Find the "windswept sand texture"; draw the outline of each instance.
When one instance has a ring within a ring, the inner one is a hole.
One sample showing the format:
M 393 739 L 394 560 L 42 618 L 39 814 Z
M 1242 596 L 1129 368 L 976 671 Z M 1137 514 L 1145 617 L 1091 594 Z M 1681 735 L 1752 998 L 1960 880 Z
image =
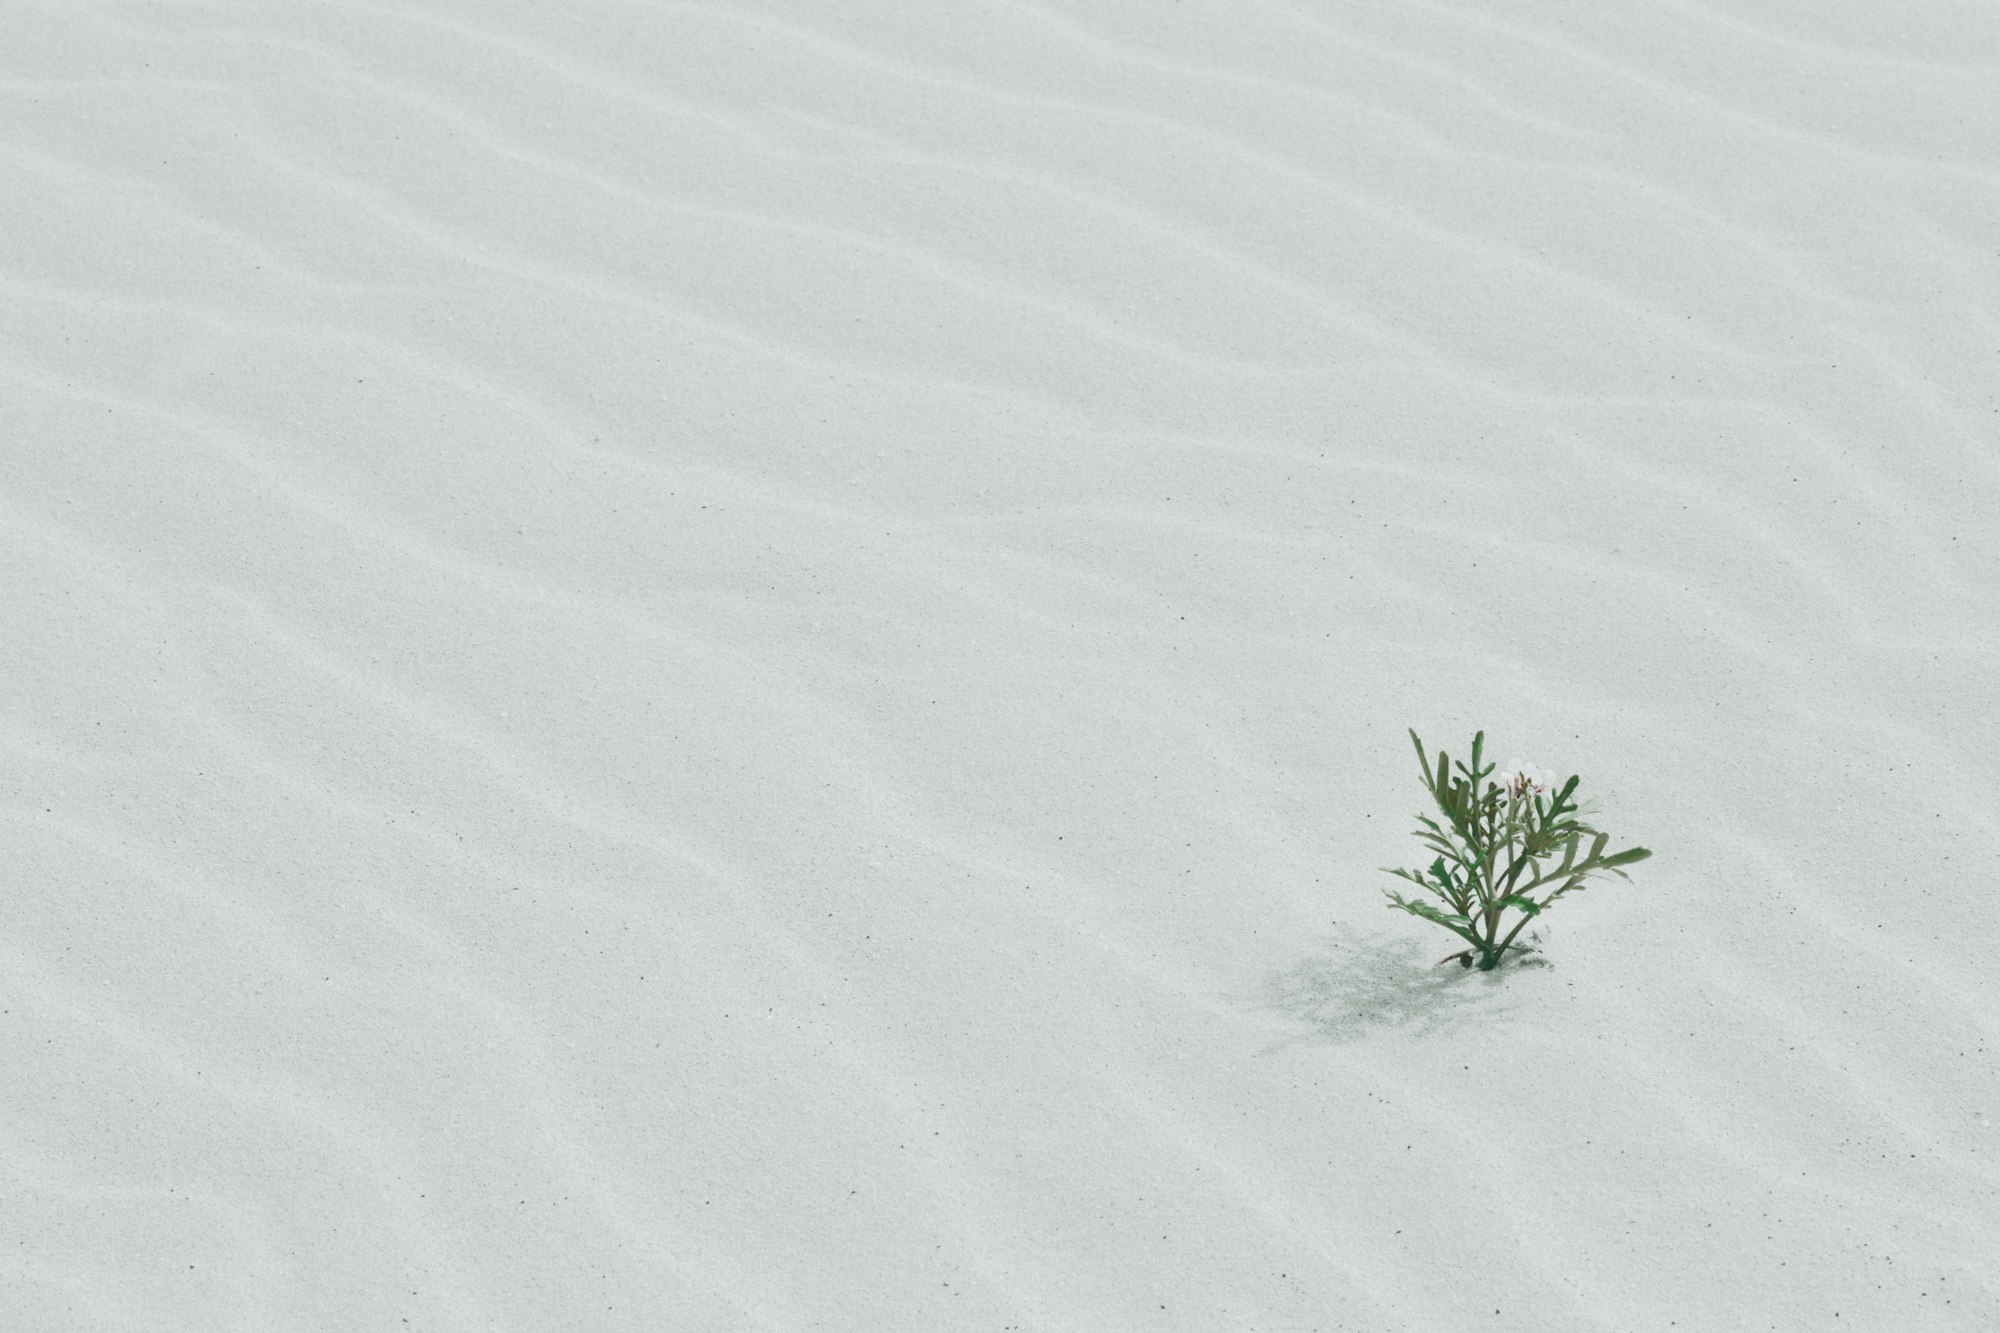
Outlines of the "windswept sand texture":
M 0 18 L 0 643 L 0 1330 L 995 1330 L 1988 1330 L 2000 1328 L 2000 757 L 2000 14 L 1990 2 L 1469 3 L 1410 0 L 315 4 L 13 0 Z M 1433 970 L 1451 938 L 1384 906 L 1382 866 L 1417 862 L 1414 726 L 1429 744 L 1580 773 L 1615 842 L 1656 856 L 1552 911 L 1545 967 Z

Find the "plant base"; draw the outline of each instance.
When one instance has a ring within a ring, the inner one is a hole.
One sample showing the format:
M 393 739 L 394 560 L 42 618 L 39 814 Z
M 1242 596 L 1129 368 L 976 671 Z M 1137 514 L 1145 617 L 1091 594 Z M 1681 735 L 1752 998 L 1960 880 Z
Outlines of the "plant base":
M 1524 949 L 1519 946 L 1509 946 L 1506 950 L 1486 951 L 1478 949 L 1467 949 L 1440 959 L 1434 967 L 1457 961 L 1462 968 L 1470 968 L 1476 965 L 1482 970 L 1490 971 L 1496 969 L 1506 952 L 1533 953 L 1531 949 Z

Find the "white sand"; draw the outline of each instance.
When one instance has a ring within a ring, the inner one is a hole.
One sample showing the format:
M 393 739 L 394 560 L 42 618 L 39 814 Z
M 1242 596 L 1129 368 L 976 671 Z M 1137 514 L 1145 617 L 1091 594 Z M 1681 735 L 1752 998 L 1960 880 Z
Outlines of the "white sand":
M 15 1 L 0 19 L 0 630 L 0 1061 L 0 1330 L 1891 1330 L 2000 1329 L 2000 826 L 2000 449 L 2000 21 L 1990 3 L 1478 4 L 1333 0 L 358 4 Z M 1433 970 L 1451 938 L 1384 905 L 1381 866 L 1416 862 L 1414 726 L 1428 743 L 1580 773 L 1614 841 L 1656 856 L 1550 912 L 1546 967 Z

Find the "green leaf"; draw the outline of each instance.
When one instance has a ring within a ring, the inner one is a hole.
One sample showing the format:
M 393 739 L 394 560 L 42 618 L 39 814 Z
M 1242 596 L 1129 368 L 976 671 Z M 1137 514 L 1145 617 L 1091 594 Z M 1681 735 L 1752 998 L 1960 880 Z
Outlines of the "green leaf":
M 1604 868 L 1635 863 L 1649 858 L 1652 854 L 1648 848 L 1635 847 L 1614 855 L 1599 863 Z
M 1522 895 L 1517 893 L 1509 895 L 1502 900 L 1502 906 L 1514 906 L 1523 911 L 1527 916 L 1532 917 L 1539 914 L 1542 906 Z
M 1420 871 L 1398 868 L 1383 867 L 1385 872 L 1404 879 L 1421 888 L 1428 894 L 1455 907 L 1459 905 L 1457 899 L 1453 894 L 1439 888 L 1437 884 L 1426 878 Z M 1392 891 L 1384 890 L 1393 897 L 1399 896 Z
M 1390 891 L 1389 896 L 1392 906 L 1441 925 L 1471 943 L 1478 944 L 1469 919 L 1463 915 L 1447 914 L 1425 903 L 1406 899 Z
M 1427 825 L 1424 829 L 1413 831 L 1414 835 L 1440 845 L 1441 850 L 1453 849 L 1455 845 L 1450 835 L 1446 831 L 1427 821 L 1420 821 Z
M 1432 845 L 1430 849 L 1440 853 L 1447 862 L 1458 867 L 1463 871 L 1464 862 L 1457 852 L 1451 849 Z

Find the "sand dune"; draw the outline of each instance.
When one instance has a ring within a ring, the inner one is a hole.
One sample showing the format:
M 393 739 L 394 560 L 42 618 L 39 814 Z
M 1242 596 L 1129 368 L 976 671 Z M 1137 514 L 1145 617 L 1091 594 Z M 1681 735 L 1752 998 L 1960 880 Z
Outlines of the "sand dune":
M 0 26 L 0 390 L 10 410 L 0 470 L 0 766 L 8 872 L 0 956 L 0 1328 L 27 1330 L 845 1330 L 1988 1329 L 2000 1327 L 2000 991 L 1993 987 L 2000 439 L 2000 28 L 1985 5 L 1316 3 L 199 4 L 29 3 Z M 1655 857 L 1551 911 L 1541 966 L 1435 969 L 1450 937 L 1384 906 L 1422 799 L 1406 728 L 1460 755 L 1471 737 L 1583 780 L 1614 839 Z

